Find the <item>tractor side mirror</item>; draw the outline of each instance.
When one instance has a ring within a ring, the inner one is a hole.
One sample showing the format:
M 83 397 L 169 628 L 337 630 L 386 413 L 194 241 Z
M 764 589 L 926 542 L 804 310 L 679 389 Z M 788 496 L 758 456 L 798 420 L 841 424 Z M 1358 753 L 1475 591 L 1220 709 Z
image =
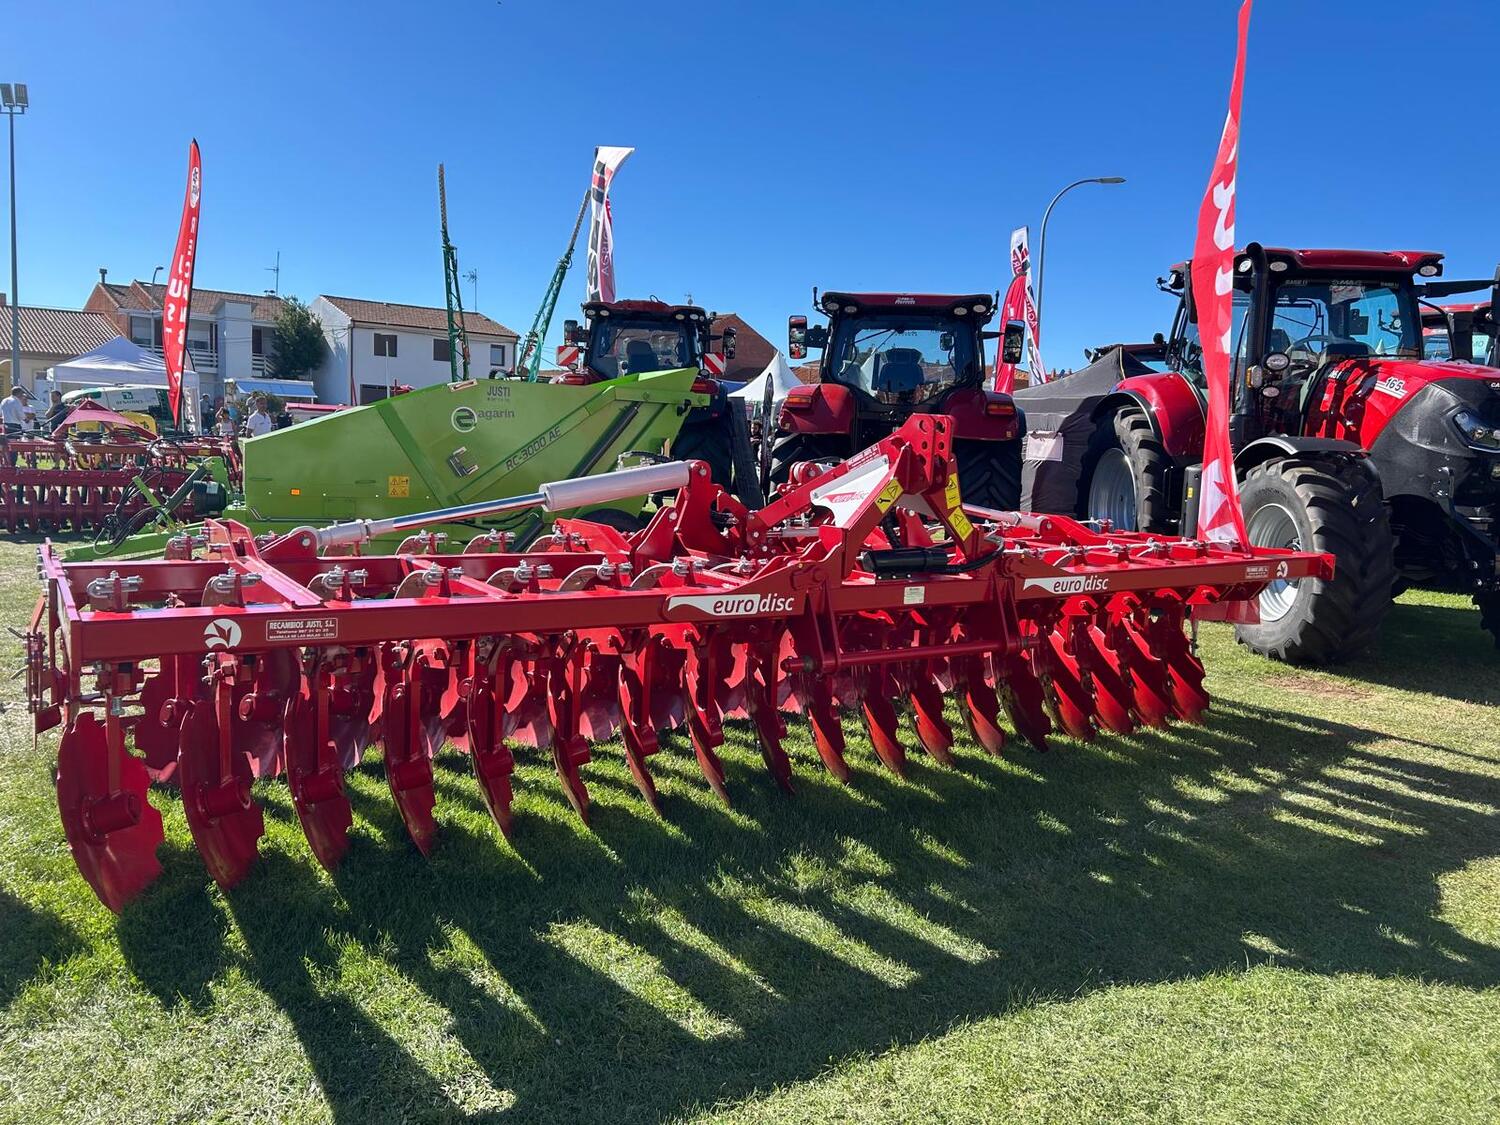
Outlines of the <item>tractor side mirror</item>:
M 1024 335 L 1025 327 L 1022 322 L 1011 322 L 1006 324 L 1003 331 L 1001 351 L 1001 361 L 1007 364 L 1016 364 L 1021 362 L 1024 354 Z
M 947 352 L 951 352 L 955 346 L 955 339 L 952 332 L 943 332 L 940 336 L 940 350 Z
M 1152 343 L 1157 346 L 1164 346 L 1166 343 L 1166 338 L 1162 332 L 1159 331 L 1153 334 Z
M 569 319 L 564 322 L 563 333 L 565 342 L 572 345 L 581 345 L 584 341 L 583 331 L 578 321 Z
M 736 352 L 737 329 L 728 326 L 722 334 L 722 354 L 726 360 L 734 360 Z
M 794 315 L 789 317 L 788 326 L 788 354 L 791 359 L 805 359 L 807 355 L 807 349 L 808 321 L 806 315 Z

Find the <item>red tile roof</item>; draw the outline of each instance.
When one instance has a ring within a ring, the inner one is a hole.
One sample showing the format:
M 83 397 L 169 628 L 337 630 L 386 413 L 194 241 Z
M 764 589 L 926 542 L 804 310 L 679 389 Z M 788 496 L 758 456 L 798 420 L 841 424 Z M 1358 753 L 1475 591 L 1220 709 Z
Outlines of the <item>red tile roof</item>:
M 805 384 L 811 384 L 819 382 L 819 375 L 820 365 L 816 363 L 798 365 L 792 369 L 793 375 L 801 382 Z
M 192 295 L 192 310 L 195 315 L 207 317 L 215 313 L 223 302 L 228 301 L 249 303 L 252 307 L 252 319 L 266 323 L 274 322 L 280 308 L 280 298 L 273 295 L 214 290 L 195 286 Z M 166 286 L 136 280 L 127 285 L 104 282 L 98 287 L 106 291 L 117 307 L 124 310 L 154 311 L 162 309 Z
M 749 380 L 759 375 L 771 361 L 778 349 L 737 314 L 718 312 L 711 324 L 711 331 L 718 336 L 728 327 L 733 327 L 737 332 L 735 360 L 729 362 L 725 373 L 727 378 Z
M 435 332 L 447 332 L 447 309 L 330 296 L 325 294 L 322 298 L 349 316 L 354 322 L 365 325 L 403 327 Z M 465 329 L 473 334 L 518 338 L 517 332 L 482 314 L 467 311 L 463 314 Z
M 21 349 L 22 354 L 66 356 L 70 358 L 93 350 L 118 334 L 112 321 L 101 313 L 67 309 L 19 306 L 19 317 Z M 8 355 L 11 345 L 11 306 L 0 306 L 0 351 Z

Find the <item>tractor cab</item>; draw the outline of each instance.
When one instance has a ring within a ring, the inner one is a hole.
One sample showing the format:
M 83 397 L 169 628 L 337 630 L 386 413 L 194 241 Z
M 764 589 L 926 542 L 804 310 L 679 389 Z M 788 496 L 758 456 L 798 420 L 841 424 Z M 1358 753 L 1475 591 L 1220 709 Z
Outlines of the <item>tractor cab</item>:
M 622 375 L 694 367 L 709 379 L 723 374 L 726 364 L 735 354 L 735 330 L 728 327 L 720 337 L 712 333 L 713 314 L 693 305 L 670 305 L 654 300 L 628 300 L 611 302 L 587 302 L 583 307 L 587 326 L 571 320 L 564 325 L 565 342 L 558 350 L 559 365 L 591 381 L 612 379 Z
M 1493 311 L 1496 306 L 1492 301 L 1438 304 L 1424 302 L 1422 313 L 1424 358 L 1431 360 L 1449 360 L 1500 367 L 1500 338 Z
M 793 360 L 806 359 L 809 349 L 823 350 L 818 383 L 792 389 L 777 420 L 780 434 L 772 458 L 772 479 L 785 479 L 791 464 L 801 460 L 835 460 L 849 457 L 894 432 L 914 413 L 945 414 L 954 417 L 958 459 L 965 495 L 975 503 L 994 508 L 1014 508 L 1019 500 L 1020 454 L 1023 421 L 1010 395 L 985 390 L 984 326 L 994 317 L 997 299 L 989 294 L 951 295 L 827 292 L 813 302 L 829 319 L 828 326 L 809 326 L 807 316 L 789 317 L 788 354 Z M 1020 359 L 1021 332 L 1008 330 L 1003 347 L 1008 358 Z

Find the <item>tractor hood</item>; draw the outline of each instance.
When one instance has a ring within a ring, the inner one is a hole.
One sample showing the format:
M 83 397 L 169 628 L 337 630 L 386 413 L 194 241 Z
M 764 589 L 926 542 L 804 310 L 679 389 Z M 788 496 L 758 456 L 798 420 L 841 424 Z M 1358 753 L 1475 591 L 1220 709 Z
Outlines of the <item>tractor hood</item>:
M 1489 402 L 1492 409 L 1500 409 L 1500 370 L 1461 362 L 1427 361 L 1393 358 L 1369 357 L 1346 361 L 1329 369 L 1320 379 L 1313 403 L 1309 403 L 1308 432 L 1351 440 L 1369 449 L 1395 418 L 1415 403 L 1433 401 L 1433 396 L 1421 395 L 1426 387 L 1444 387 L 1444 397 L 1463 402 L 1473 405 Z

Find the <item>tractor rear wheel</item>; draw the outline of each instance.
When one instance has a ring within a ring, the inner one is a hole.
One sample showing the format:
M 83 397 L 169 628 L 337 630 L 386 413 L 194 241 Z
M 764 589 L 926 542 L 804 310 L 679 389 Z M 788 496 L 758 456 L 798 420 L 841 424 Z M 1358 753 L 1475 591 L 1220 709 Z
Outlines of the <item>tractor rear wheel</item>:
M 956 440 L 954 444 L 962 499 L 968 503 L 1004 511 L 1014 511 L 1020 507 L 1022 444 L 1020 438 L 1009 441 Z
M 725 428 L 715 423 L 683 426 L 671 447 L 671 457 L 676 460 L 701 460 L 709 465 L 712 480 L 726 489 L 732 488 L 734 462 L 728 433 Z
M 845 436 L 834 434 L 784 434 L 776 441 L 772 449 L 770 477 L 773 484 L 784 484 L 787 480 L 792 465 L 803 461 L 826 462 L 837 462 L 849 458 L 848 440 Z
M 1493 590 L 1474 595 L 1474 601 L 1481 614 L 1481 627 L 1489 632 L 1494 636 L 1496 647 L 1500 650 L 1500 590 Z
M 1172 530 L 1168 501 L 1168 479 L 1172 460 L 1155 434 L 1147 415 L 1139 407 L 1125 407 L 1117 412 L 1110 427 L 1101 427 L 1093 441 L 1081 487 L 1081 514 L 1087 519 L 1107 519 L 1119 531 L 1167 532 Z
M 1236 626 L 1237 639 L 1257 653 L 1292 663 L 1328 663 L 1352 657 L 1373 643 L 1390 608 L 1395 580 L 1394 541 L 1378 478 L 1363 461 L 1313 461 L 1280 457 L 1252 467 L 1239 486 L 1248 539 L 1253 546 L 1300 549 L 1334 554 L 1336 563 L 1334 579 L 1274 580 L 1259 597 L 1260 624 Z

